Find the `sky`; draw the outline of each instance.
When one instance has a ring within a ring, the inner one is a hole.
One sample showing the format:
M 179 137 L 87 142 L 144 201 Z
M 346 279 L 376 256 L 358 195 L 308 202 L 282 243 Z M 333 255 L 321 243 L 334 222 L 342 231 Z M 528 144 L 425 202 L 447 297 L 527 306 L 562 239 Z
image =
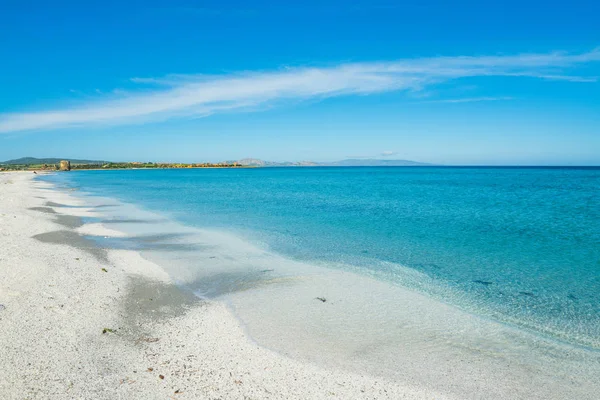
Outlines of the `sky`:
M 212 162 L 250 157 L 276 161 L 330 161 L 349 158 L 405 159 L 446 165 L 600 165 L 600 2 L 596 1 L 357 1 L 117 1 L 52 1 L 0 0 L 0 161 L 25 156 L 133 161 Z

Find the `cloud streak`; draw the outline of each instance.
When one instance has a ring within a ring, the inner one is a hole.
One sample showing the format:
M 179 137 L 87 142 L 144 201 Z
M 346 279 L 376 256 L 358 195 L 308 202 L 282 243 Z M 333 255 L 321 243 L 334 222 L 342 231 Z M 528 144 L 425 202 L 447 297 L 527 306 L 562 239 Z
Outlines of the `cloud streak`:
M 177 118 L 204 117 L 215 113 L 258 109 L 288 100 L 317 99 L 336 96 L 363 95 L 394 91 L 414 92 L 439 84 L 459 79 L 478 77 L 500 76 L 517 78 L 522 77 L 580 82 L 597 82 L 594 76 L 582 76 L 571 74 L 578 67 L 600 61 L 600 48 L 589 52 L 577 54 L 560 53 L 530 54 L 469 57 L 441 57 L 399 60 L 390 62 L 350 63 L 321 68 L 291 68 L 270 72 L 248 72 L 225 75 L 172 75 L 162 78 L 133 78 L 132 81 L 141 85 L 140 90 L 131 92 L 117 91 L 100 99 L 89 101 L 73 107 L 21 113 L 0 113 L 0 133 L 109 124 L 122 124 L 143 123 Z

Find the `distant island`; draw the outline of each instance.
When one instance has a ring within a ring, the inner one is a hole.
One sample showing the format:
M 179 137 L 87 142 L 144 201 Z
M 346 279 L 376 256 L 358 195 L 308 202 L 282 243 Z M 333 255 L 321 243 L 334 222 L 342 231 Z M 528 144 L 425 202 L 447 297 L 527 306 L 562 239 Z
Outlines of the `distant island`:
M 61 161 L 69 161 L 71 170 L 98 169 L 138 169 L 199 168 L 245 168 L 268 167 L 355 167 L 378 166 L 428 166 L 429 164 L 406 160 L 362 159 L 348 159 L 331 162 L 316 162 L 310 161 L 288 162 L 274 162 L 251 158 L 247 158 L 239 160 L 214 163 L 205 162 L 197 163 L 128 162 L 117 162 L 62 158 L 44 158 L 24 157 L 16 159 L 0 162 L 0 171 L 17 170 L 59 170 Z

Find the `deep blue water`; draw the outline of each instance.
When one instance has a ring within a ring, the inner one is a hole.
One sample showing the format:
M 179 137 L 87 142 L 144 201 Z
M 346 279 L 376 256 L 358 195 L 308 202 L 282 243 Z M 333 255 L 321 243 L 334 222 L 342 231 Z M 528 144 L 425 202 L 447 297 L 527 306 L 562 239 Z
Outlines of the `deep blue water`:
M 116 198 L 166 215 L 190 226 L 226 229 L 289 257 L 337 267 L 341 264 L 365 272 L 371 272 L 381 279 L 402 285 L 403 266 L 425 273 L 441 288 L 451 288 L 452 296 L 444 297 L 447 291 L 413 285 L 417 289 L 471 311 L 576 343 L 596 347 L 600 345 L 600 168 L 481 168 L 387 167 L 383 168 L 293 168 L 83 171 L 54 175 L 48 179 L 76 186 L 89 193 Z

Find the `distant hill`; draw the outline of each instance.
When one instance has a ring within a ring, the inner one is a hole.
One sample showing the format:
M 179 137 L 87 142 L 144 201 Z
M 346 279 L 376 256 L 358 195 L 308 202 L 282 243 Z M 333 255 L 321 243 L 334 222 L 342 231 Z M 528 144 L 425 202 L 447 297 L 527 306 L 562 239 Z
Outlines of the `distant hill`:
M 430 164 L 423 163 L 407 160 L 394 160 L 372 159 L 349 159 L 331 162 L 313 162 L 309 161 L 293 162 L 274 162 L 261 160 L 259 159 L 247 158 L 236 161 L 230 161 L 231 163 L 236 162 L 241 165 L 247 166 L 266 167 L 300 166 L 344 166 L 349 167 L 372 166 L 425 166 Z
M 316 166 L 320 164 L 310 161 L 290 162 L 279 162 L 265 161 L 260 159 L 248 158 L 235 161 L 225 161 L 228 163 L 236 163 L 244 166 L 265 167 L 291 166 Z
M 363 159 L 349 159 L 331 162 L 314 162 L 310 161 L 288 162 L 274 162 L 251 158 L 247 158 L 235 161 L 229 161 L 223 162 L 230 164 L 237 163 L 238 165 L 256 167 L 297 167 L 302 166 L 306 167 L 315 166 L 339 166 L 350 167 L 373 166 L 426 166 L 431 164 L 422 163 L 408 160 Z M 72 165 L 97 165 L 108 164 L 108 161 L 61 158 L 44 158 L 25 157 L 17 159 L 9 160 L 4 162 L 0 162 L 0 165 L 37 165 L 46 164 L 50 165 L 57 164 L 62 160 L 66 160 L 70 161 Z
M 265 166 L 266 162 L 262 160 L 258 159 L 249 158 L 245 158 L 237 161 L 232 161 L 237 163 L 244 166 Z
M 26 157 L 16 159 L 0 162 L 0 164 L 11 165 L 27 165 L 50 164 L 58 164 L 62 160 L 67 160 L 71 162 L 71 164 L 105 164 L 107 161 L 89 160 L 84 160 L 64 158 L 42 158 Z

